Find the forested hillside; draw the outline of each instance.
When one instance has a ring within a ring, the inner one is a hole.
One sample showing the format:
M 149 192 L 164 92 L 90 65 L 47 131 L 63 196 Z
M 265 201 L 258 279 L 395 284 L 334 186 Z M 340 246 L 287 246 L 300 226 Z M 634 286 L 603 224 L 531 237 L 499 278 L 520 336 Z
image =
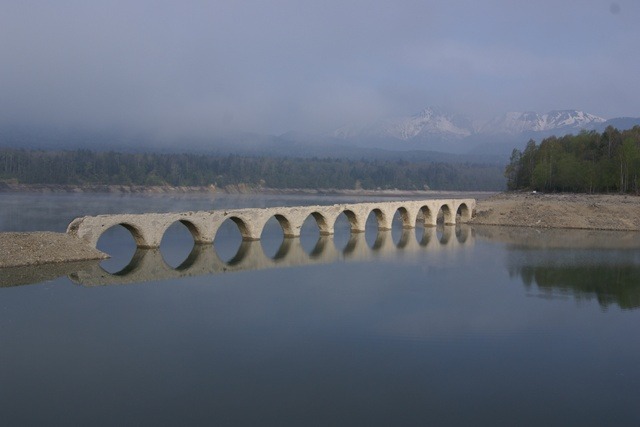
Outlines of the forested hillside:
M 424 189 L 443 190 L 500 190 L 504 188 L 504 179 L 501 166 L 465 163 L 455 164 L 423 161 L 314 158 L 257 157 L 234 155 L 215 155 L 97 152 L 86 150 L 60 151 L 47 151 L 5 148 L 0 150 L 0 180 L 29 184 L 67 184 L 84 185 L 93 184 L 198 186 L 215 185 L 221 187 L 240 183 L 279 189 L 283 188 L 388 189 L 420 190 Z
M 541 191 L 564 191 L 593 193 L 608 192 L 638 193 L 640 181 L 640 126 L 636 126 L 622 132 L 612 127 L 607 127 L 603 133 L 583 131 L 577 135 L 570 135 L 558 138 L 550 137 L 543 140 L 538 146 L 534 140 L 530 140 L 523 152 L 514 149 L 505 173 L 508 188 L 513 190 L 522 189 L 529 189 Z

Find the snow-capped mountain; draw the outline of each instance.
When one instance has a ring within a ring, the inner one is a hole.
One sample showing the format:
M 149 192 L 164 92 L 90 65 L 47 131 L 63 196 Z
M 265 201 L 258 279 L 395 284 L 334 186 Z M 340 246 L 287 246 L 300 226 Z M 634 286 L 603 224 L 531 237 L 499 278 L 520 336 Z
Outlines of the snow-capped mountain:
M 606 120 L 600 117 L 580 111 L 574 110 L 561 110 L 559 111 L 554 111 L 544 114 L 539 114 L 535 112 L 510 112 L 492 119 L 479 129 L 479 133 L 498 134 L 502 133 L 511 134 L 516 134 L 526 132 L 570 131 L 585 129 L 593 129 L 597 125 L 605 122 Z
M 526 141 L 530 138 L 540 139 L 552 134 L 561 135 L 578 132 L 583 129 L 589 130 L 598 129 L 607 121 L 602 118 L 579 110 L 559 110 L 541 114 L 534 112 L 509 112 L 486 122 L 474 122 L 470 118 L 436 108 L 428 108 L 415 115 L 373 122 L 346 125 L 331 133 L 331 137 L 358 144 L 396 150 L 423 149 L 456 153 L 466 152 L 476 146 L 497 142 L 500 138 L 507 139 L 510 145 L 520 140 Z
M 400 117 L 371 123 L 351 124 L 341 127 L 332 133 L 333 137 L 344 139 L 361 138 L 391 138 L 406 141 L 418 138 L 427 137 L 449 138 L 460 139 L 473 134 L 473 128 L 471 123 L 466 117 L 456 114 L 452 114 L 436 108 L 428 108 L 415 115 L 407 117 Z

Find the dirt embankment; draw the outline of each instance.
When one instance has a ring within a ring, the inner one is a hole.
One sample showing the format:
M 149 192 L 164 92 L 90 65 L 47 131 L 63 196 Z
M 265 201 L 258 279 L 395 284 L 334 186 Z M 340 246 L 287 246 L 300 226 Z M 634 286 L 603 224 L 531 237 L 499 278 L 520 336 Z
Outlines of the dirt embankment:
M 105 254 L 91 247 L 84 242 L 65 233 L 43 232 L 30 232 L 28 233 L 0 233 L 0 268 L 8 267 L 37 265 L 51 263 L 92 260 L 108 258 Z
M 470 220 L 470 224 L 548 228 L 595 229 L 604 230 L 640 230 L 640 197 L 628 195 L 551 194 L 529 193 L 502 193 L 483 200 L 478 200 L 475 217 Z

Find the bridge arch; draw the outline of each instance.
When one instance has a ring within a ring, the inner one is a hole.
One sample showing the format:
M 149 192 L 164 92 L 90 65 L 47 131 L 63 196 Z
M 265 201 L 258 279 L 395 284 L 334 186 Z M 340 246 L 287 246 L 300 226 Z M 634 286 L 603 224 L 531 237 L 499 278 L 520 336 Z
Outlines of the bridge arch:
M 443 203 L 440 207 L 438 211 L 438 222 L 442 217 L 442 222 L 446 225 L 450 225 L 455 224 L 455 215 L 452 211 L 451 207 L 447 203 Z
M 346 217 L 350 225 L 350 229 L 351 233 L 357 232 L 361 232 L 364 228 L 363 226 L 362 228 L 360 221 L 358 217 L 354 211 L 349 209 L 344 209 L 336 219 L 343 213 Z M 334 225 L 335 227 L 335 223 L 334 221 Z
M 204 234 L 201 230 L 196 223 L 186 219 L 179 219 L 178 222 L 184 225 L 190 233 L 193 238 L 195 244 L 201 244 L 205 243 L 206 239 Z M 169 227 L 166 228 L 163 233 L 164 234 Z M 170 227 L 173 223 L 169 225 Z
M 417 219 L 422 219 L 422 225 L 425 227 L 435 227 L 437 220 L 437 212 L 433 212 L 433 211 L 428 205 L 424 205 L 419 208 Z
M 390 222 L 385 212 L 379 208 L 372 208 L 368 214 L 365 220 L 365 227 L 371 217 L 375 218 L 376 226 L 376 231 L 387 230 L 391 227 L 386 225 Z
M 178 219 L 172 222 L 169 222 L 162 232 L 159 248 L 162 257 L 167 265 L 171 268 L 175 268 L 183 263 L 189 256 L 193 249 L 201 238 L 198 228 L 190 221 L 182 219 Z
M 320 236 L 327 236 L 333 234 L 333 227 L 329 223 L 325 215 L 317 211 L 313 211 L 309 216 L 313 217 L 317 225 L 319 230 Z
M 259 240 L 259 236 L 255 236 L 252 229 L 249 225 L 247 221 L 242 218 L 238 216 L 231 216 L 227 218 L 235 223 L 239 230 L 243 240 L 248 241 Z
M 456 210 L 456 217 L 459 217 L 462 221 L 466 221 L 470 219 L 471 219 L 472 215 L 471 208 L 470 210 L 468 206 L 466 203 L 462 202 L 463 203 L 460 203 Z
M 394 214 L 394 217 L 398 213 L 401 223 L 403 229 L 409 229 L 414 228 L 415 222 L 415 220 L 412 224 L 412 219 L 410 214 L 407 208 L 403 206 L 399 206 Z
M 110 228 L 118 225 L 123 227 L 128 230 L 131 234 L 133 238 L 136 243 L 137 247 L 142 248 L 149 248 L 154 247 L 149 240 L 145 235 L 143 230 L 135 225 L 127 222 L 113 224 Z M 98 235 L 98 239 L 102 236 L 103 232 Z
M 291 224 L 291 223 L 288 218 L 281 214 L 275 214 L 274 216 L 275 218 L 278 222 L 282 229 L 284 237 L 295 237 L 296 235 Z
M 100 268 L 105 272 L 109 274 L 113 274 L 126 269 L 138 250 L 141 243 L 141 238 L 134 235 L 135 231 L 121 224 L 115 224 L 100 230 L 96 243 L 96 248 L 109 255 L 109 258 L 100 262 Z
M 287 218 L 279 214 L 275 214 L 268 218 L 266 222 L 262 224 L 260 236 L 260 245 L 264 255 L 274 260 L 282 250 L 283 245 L 285 245 L 287 241 L 290 241 L 293 233 L 291 225 Z

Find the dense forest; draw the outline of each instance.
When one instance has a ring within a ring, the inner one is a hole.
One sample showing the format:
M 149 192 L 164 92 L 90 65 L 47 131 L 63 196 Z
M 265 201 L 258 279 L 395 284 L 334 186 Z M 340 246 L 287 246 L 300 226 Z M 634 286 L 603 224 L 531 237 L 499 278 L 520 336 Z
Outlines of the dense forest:
M 574 192 L 597 193 L 605 192 L 638 193 L 640 181 L 640 126 L 636 126 L 622 132 L 610 126 L 601 134 L 594 131 L 559 137 L 552 136 L 543 140 L 539 145 L 533 140 L 529 141 L 524 151 L 514 149 L 508 166 L 505 171 L 508 189 L 515 190 L 525 189 L 550 192 Z
M 292 158 L 257 156 L 141 153 L 99 152 L 86 150 L 52 151 L 0 148 L 0 181 L 28 184 L 44 184 L 82 185 L 103 184 L 118 185 L 225 186 L 239 184 L 245 184 L 280 189 L 286 188 L 323 189 L 391 189 L 416 190 L 430 189 L 437 190 L 500 190 L 504 188 L 504 179 L 501 166 L 464 163 L 446 163 L 422 161 L 318 158 Z

